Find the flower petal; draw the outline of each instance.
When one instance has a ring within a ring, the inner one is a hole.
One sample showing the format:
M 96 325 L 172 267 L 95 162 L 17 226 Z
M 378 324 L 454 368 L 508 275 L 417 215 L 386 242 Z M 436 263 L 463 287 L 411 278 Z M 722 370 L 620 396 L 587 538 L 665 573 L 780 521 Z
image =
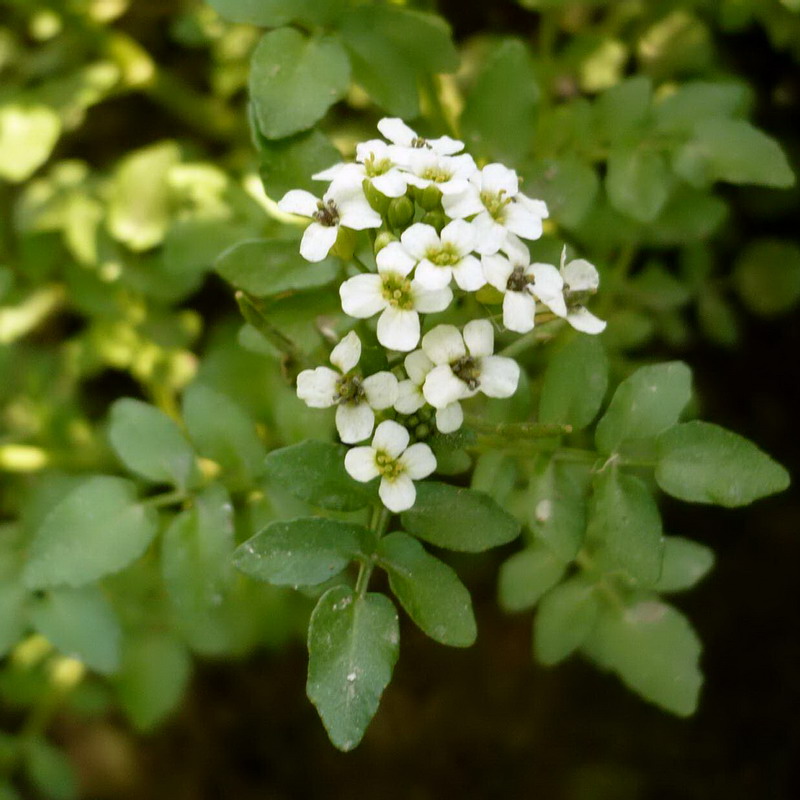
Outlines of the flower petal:
M 423 394 L 428 403 L 435 408 L 443 408 L 465 397 L 468 392 L 467 385 L 454 375 L 449 365 L 444 364 L 436 367 L 427 375 L 423 387 Z
M 436 139 L 427 140 L 428 145 L 437 153 L 441 155 L 451 155 L 456 153 L 464 148 L 464 143 L 447 136 L 443 136 Z
M 376 463 L 376 454 L 374 448 L 367 446 L 363 446 L 350 449 L 345 456 L 345 469 L 351 477 L 360 482 L 368 482 L 376 477 L 380 474 Z
M 412 142 L 417 138 L 417 134 L 400 118 L 383 118 L 378 122 L 377 127 L 380 133 L 387 139 L 395 144 L 405 146 L 411 146 Z
M 568 323 L 575 329 L 585 333 L 595 335 L 601 333 L 605 328 L 607 323 L 594 315 L 589 310 L 582 306 L 577 307 L 569 310 L 566 318 Z
M 344 163 L 337 163 L 326 169 L 312 175 L 312 180 L 327 181 L 333 181 L 341 172 L 344 169 L 352 165 Z
M 325 408 L 333 406 L 338 401 L 337 383 L 341 375 L 337 372 L 325 366 L 321 366 L 314 369 L 304 370 L 297 375 L 297 396 L 311 408 Z
M 371 179 L 372 186 L 387 197 L 394 198 L 403 196 L 407 190 L 407 182 L 403 173 L 396 169 L 392 169 L 382 175 L 376 176 Z
M 401 475 L 392 481 L 384 477 L 381 481 L 379 488 L 379 496 L 386 508 L 395 513 L 399 513 L 410 508 L 414 505 L 416 498 L 416 491 L 412 479 L 406 475 Z
M 404 361 L 404 367 L 409 377 L 415 384 L 420 385 L 424 382 L 425 377 L 434 365 L 422 349 L 413 352 L 407 355 Z
M 503 222 L 506 228 L 513 233 L 525 239 L 534 240 L 541 237 L 543 230 L 542 217 L 535 213 L 528 207 L 518 202 L 513 202 L 504 208 Z
M 396 411 L 402 414 L 412 414 L 418 410 L 425 404 L 425 400 L 421 390 L 421 384 L 415 383 L 411 378 L 403 381 L 399 382 L 398 387 L 397 398 L 394 405 Z
M 518 194 L 519 190 L 519 183 L 517 175 L 515 171 L 498 163 L 493 163 L 484 167 L 481 171 L 481 188 L 483 192 L 494 195 L 503 193 L 505 197 L 511 198 Z
M 418 313 L 412 310 L 402 310 L 388 305 L 379 318 L 377 326 L 377 339 L 385 347 L 402 352 L 412 351 L 418 344 L 420 335 L 420 325 Z
M 563 294 L 563 280 L 558 270 L 553 265 L 536 263 L 527 268 L 526 273 L 533 276 L 534 281 L 530 289 L 533 295 L 560 317 L 566 317 L 567 309 Z
M 423 259 L 417 266 L 415 272 L 415 281 L 426 290 L 440 290 L 448 286 L 451 280 L 453 271 L 451 267 L 445 266 L 437 266 L 427 259 Z
M 441 244 L 441 240 L 434 227 L 430 225 L 422 223 L 415 223 L 405 230 L 401 236 L 402 245 L 408 253 L 415 257 L 417 261 L 424 259 L 431 250 L 439 251 Z
M 319 262 L 326 258 L 338 235 L 338 226 L 324 226 L 317 222 L 312 222 L 306 229 L 301 240 L 300 251 L 301 256 L 310 262 Z
M 408 275 L 417 263 L 417 260 L 411 255 L 407 251 L 401 243 L 397 241 L 393 241 L 388 244 L 379 251 L 376 257 L 376 261 L 379 273 L 389 272 L 394 273 L 404 277 Z
M 442 202 L 445 213 L 452 219 L 468 217 L 485 210 L 480 198 L 479 190 L 471 184 L 467 184 L 463 191 L 443 195 Z
M 459 429 L 463 423 L 463 411 L 459 402 L 454 402 L 440 409 L 436 410 L 436 425 L 438 430 L 442 433 L 452 433 Z
M 505 243 L 507 236 L 507 231 L 502 225 L 495 221 L 487 211 L 483 211 L 471 222 L 475 226 L 476 240 L 475 250 L 482 255 L 490 255 L 496 253 Z
M 492 324 L 489 320 L 483 319 L 479 319 L 468 322 L 464 327 L 463 332 L 464 340 L 471 356 L 476 357 L 490 356 L 494 350 L 494 332 Z
M 452 268 L 453 276 L 457 285 L 464 291 L 476 291 L 485 285 L 486 281 L 480 261 L 474 255 L 468 255 L 461 260 L 457 265 Z
M 418 442 L 412 445 L 400 456 L 398 460 L 406 469 L 407 474 L 414 480 L 420 480 L 427 477 L 436 469 L 437 463 L 436 459 L 431 449 L 427 444 Z
M 285 212 L 299 215 L 307 217 L 312 217 L 318 208 L 318 199 L 308 191 L 300 190 L 290 190 L 281 199 L 278 203 L 279 209 Z
M 350 278 L 341 284 L 339 291 L 344 312 L 350 316 L 358 318 L 368 318 L 387 307 L 387 302 L 382 294 L 383 283 L 379 275 L 371 274 L 361 274 Z
M 368 403 L 373 409 L 380 410 L 392 407 L 397 399 L 398 393 L 398 382 L 396 376 L 390 372 L 385 371 L 374 374 L 364 379 L 362 385 Z
M 411 288 L 415 310 L 424 313 L 433 313 L 441 311 L 448 307 L 453 298 L 452 290 L 448 287 L 436 290 L 429 290 L 424 288 L 416 279 L 411 281 Z
M 362 347 L 361 342 L 355 331 L 350 331 L 333 349 L 330 356 L 331 363 L 339 369 L 342 373 L 346 373 L 353 369 L 358 363 L 360 359 Z
M 589 291 L 593 292 L 597 290 L 599 286 L 599 275 L 597 269 L 590 263 L 582 258 L 568 262 L 561 272 L 564 282 L 571 291 Z
M 466 349 L 462 335 L 454 325 L 438 325 L 426 334 L 422 340 L 422 348 L 426 356 L 436 365 L 447 365 L 466 355 Z
M 474 249 L 476 236 L 473 226 L 465 220 L 461 219 L 455 219 L 449 223 L 442 229 L 440 237 L 442 244 L 449 245 L 460 255 L 465 256 Z
M 535 322 L 536 301 L 529 293 L 509 291 L 505 295 L 503 301 L 503 324 L 506 329 L 519 333 L 526 333 L 533 329 Z
M 489 356 L 482 359 L 481 366 L 480 391 L 488 397 L 499 398 L 510 397 L 516 391 L 519 379 L 520 369 L 516 361 L 510 358 L 499 356 Z
M 371 446 L 377 451 L 381 451 L 396 459 L 408 447 L 410 436 L 406 428 L 391 419 L 380 423 L 376 429 Z
M 486 255 L 481 258 L 482 262 L 483 270 L 486 281 L 497 289 L 502 292 L 506 292 L 509 278 L 513 272 L 514 266 L 506 257 L 498 253 L 490 255 Z
M 337 430 L 341 439 L 344 443 L 350 444 L 362 441 L 371 435 L 374 425 L 374 413 L 368 404 L 363 402 L 357 404 L 341 403 L 337 406 L 335 418 Z

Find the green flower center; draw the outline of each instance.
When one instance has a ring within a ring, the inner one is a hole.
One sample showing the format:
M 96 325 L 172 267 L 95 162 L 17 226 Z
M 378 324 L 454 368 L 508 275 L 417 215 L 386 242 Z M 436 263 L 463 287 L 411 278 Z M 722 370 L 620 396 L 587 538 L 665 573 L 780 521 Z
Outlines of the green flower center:
M 512 202 L 513 198 L 505 196 L 507 191 L 501 189 L 498 193 L 482 192 L 480 198 L 483 204 L 494 220 L 502 221 L 504 214 L 504 210 L 508 204 Z
M 507 281 L 507 290 L 511 291 L 520 292 L 524 291 L 526 287 L 535 283 L 534 278 L 525 274 L 524 267 L 516 266 Z
M 427 168 L 422 172 L 421 177 L 424 179 L 429 180 L 435 183 L 442 183 L 452 179 L 452 172 L 441 167 L 442 166 L 435 165 Z
M 356 376 L 344 375 L 337 381 L 336 388 L 336 402 L 353 405 L 357 405 L 366 401 L 366 395 L 360 379 Z
M 449 364 L 454 375 L 466 384 L 470 390 L 476 390 L 480 384 L 480 366 L 478 361 L 471 356 L 464 356 Z
M 365 168 L 366 175 L 371 178 L 385 174 L 392 166 L 391 162 L 388 158 L 377 159 L 374 154 L 370 154 L 363 163 Z
M 339 222 L 339 212 L 334 201 L 331 198 L 326 201 L 319 200 L 317 203 L 317 211 L 313 214 L 313 218 L 322 225 L 326 227 L 335 227 Z
M 405 470 L 402 464 L 397 460 L 384 451 L 377 451 L 375 459 L 375 462 L 381 476 L 390 481 L 395 480 L 402 475 Z
M 461 259 L 460 255 L 453 244 L 449 243 L 444 243 L 437 249 L 432 249 L 426 252 L 426 258 L 437 266 L 444 267 L 451 267 L 456 265 Z
M 383 284 L 382 295 L 389 304 L 401 310 L 413 310 L 414 306 L 411 288 L 411 283 L 407 278 L 396 273 L 384 273 L 382 276 Z

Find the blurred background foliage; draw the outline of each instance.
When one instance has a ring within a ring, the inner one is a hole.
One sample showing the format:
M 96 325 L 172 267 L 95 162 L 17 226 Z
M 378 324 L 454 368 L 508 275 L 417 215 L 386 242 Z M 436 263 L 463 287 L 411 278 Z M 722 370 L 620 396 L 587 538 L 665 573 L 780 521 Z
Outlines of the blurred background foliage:
M 789 711 L 798 699 L 795 617 L 798 504 L 788 495 L 736 514 L 663 504 L 669 529 L 689 532 L 719 551 L 718 569 L 701 589 L 681 602 L 701 630 L 710 685 L 698 716 L 688 722 L 664 717 L 579 662 L 549 672 L 530 664 L 529 619 L 503 616 L 494 602 L 497 565 L 509 553 L 455 559 L 476 599 L 481 638 L 470 652 L 441 651 L 409 628 L 395 682 L 361 750 L 348 757 L 331 751 L 303 695 L 306 601 L 228 574 L 213 548 L 185 553 L 176 514 L 162 519 L 172 533 L 126 571 L 68 596 L 28 591 L 16 580 L 31 533 L 82 474 L 126 474 L 107 437 L 110 405 L 120 397 L 141 398 L 186 423 L 201 473 L 213 482 L 190 525 L 195 532 L 220 515 L 238 540 L 302 505 L 259 479 L 252 467 L 268 448 L 331 433 L 331 417 L 305 409 L 284 379 L 278 353 L 241 322 L 230 288 L 213 272 L 217 256 L 235 242 L 264 235 L 296 239 L 273 202 L 367 138 L 385 113 L 403 116 L 431 134 L 456 130 L 477 158 L 503 160 L 524 175 L 524 192 L 547 200 L 552 218 L 534 254 L 555 262 L 565 241 L 598 266 L 603 276 L 596 311 L 610 322 L 605 339 L 618 378 L 643 360 L 679 357 L 693 366 L 703 414 L 753 439 L 793 470 L 800 462 L 796 443 L 800 193 L 791 175 L 800 161 L 800 3 L 789 0 L 418 2 L 414 8 L 442 15 L 423 38 L 396 15 L 404 3 L 305 2 L 308 32 L 337 26 L 351 63 L 351 79 L 300 134 L 278 113 L 271 140 L 250 129 L 247 91 L 251 57 L 263 31 L 250 23 L 225 21 L 212 7 L 192 0 L 3 0 L 0 4 L 0 471 L 0 769 L 0 798 L 350 797 L 355 791 L 389 797 L 538 797 L 574 799 L 790 797 L 800 732 Z M 264 300 L 277 327 L 308 351 L 325 341 L 325 316 L 339 305 L 325 288 L 297 299 L 290 284 Z M 289 3 L 261 3 L 283 25 Z

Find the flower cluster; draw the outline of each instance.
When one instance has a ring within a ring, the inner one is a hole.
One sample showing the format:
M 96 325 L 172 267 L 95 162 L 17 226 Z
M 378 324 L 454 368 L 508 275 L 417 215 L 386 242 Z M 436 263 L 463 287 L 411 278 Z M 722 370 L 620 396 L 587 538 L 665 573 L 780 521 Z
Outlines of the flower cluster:
M 435 456 L 426 442 L 410 443 L 409 429 L 421 419 L 435 417 L 435 426 L 442 434 L 457 431 L 463 423 L 462 402 L 480 393 L 493 398 L 508 398 L 517 390 L 520 368 L 514 359 L 494 354 L 494 323 L 488 319 L 472 319 L 461 328 L 441 323 L 424 332 L 421 315 L 445 311 L 457 296 L 484 291 L 484 302 L 501 302 L 503 328 L 523 334 L 534 329 L 537 312 L 545 312 L 585 333 L 598 334 L 606 325 L 583 305 L 599 286 L 598 270 L 584 259 L 567 261 L 565 248 L 559 266 L 531 261 L 526 241 L 540 238 L 548 211 L 545 203 L 522 194 L 516 172 L 496 162 L 479 168 L 460 142 L 448 137 L 425 140 L 397 118 L 384 118 L 377 127 L 386 140 L 374 139 L 357 145 L 355 163 L 337 164 L 312 177 L 329 184 L 321 199 L 301 189 L 288 192 L 277 205 L 284 211 L 311 218 L 300 243 L 300 254 L 312 263 L 346 251 L 355 231 L 370 230 L 375 258 L 374 270 L 359 262 L 360 273 L 349 276 L 339 287 L 342 310 L 359 321 L 377 317 L 376 335 L 394 369 L 364 376 L 359 368 L 362 341 L 352 330 L 333 349 L 330 359 L 333 368 L 322 366 L 298 374 L 297 395 L 311 407 L 336 407 L 336 425 L 342 442 L 356 445 L 374 435 L 371 444 L 349 450 L 344 465 L 354 479 L 365 482 L 381 477 L 379 494 L 386 507 L 397 513 L 414 505 L 416 495 L 413 481 L 428 477 L 436 468 Z M 375 427 L 376 412 L 387 418 Z

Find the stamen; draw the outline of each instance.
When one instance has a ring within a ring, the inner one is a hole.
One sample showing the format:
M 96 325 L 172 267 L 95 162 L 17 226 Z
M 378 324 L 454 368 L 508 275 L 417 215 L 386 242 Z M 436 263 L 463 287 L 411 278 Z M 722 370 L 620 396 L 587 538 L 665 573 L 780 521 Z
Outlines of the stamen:
M 326 227 L 335 227 L 339 222 L 339 212 L 334 200 L 329 198 L 327 201 L 318 200 L 317 205 L 317 211 L 313 214 L 313 218 L 322 225 Z
M 454 375 L 466 384 L 470 390 L 474 390 L 478 388 L 480 384 L 480 365 L 472 356 L 464 356 L 449 365 Z

